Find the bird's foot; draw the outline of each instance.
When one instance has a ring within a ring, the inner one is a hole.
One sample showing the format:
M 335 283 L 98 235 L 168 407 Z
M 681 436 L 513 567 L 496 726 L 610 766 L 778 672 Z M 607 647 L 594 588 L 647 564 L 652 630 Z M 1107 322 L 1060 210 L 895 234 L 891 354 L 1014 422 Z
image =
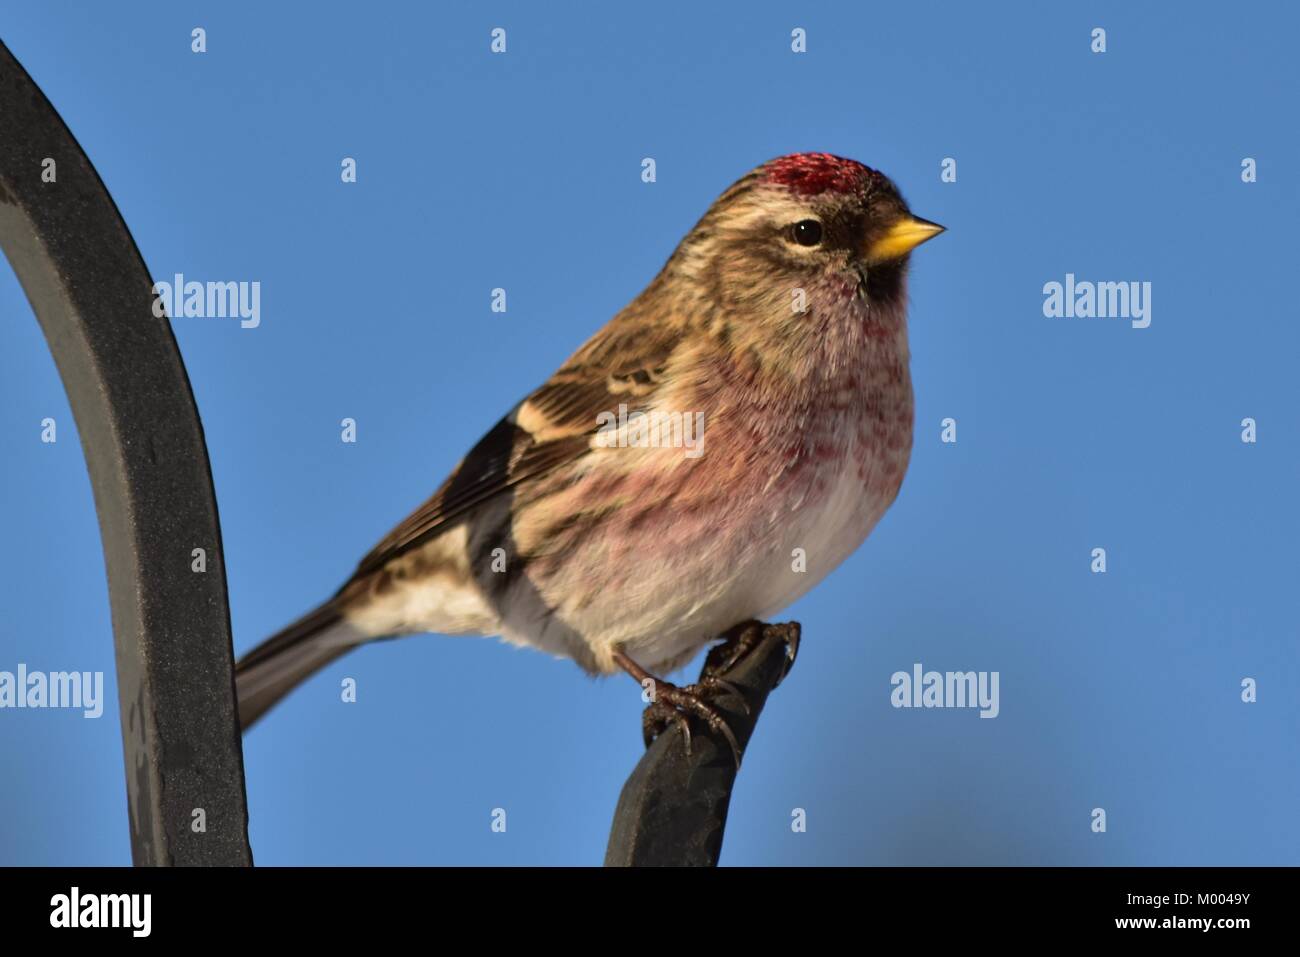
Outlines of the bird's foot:
M 730 745 L 737 769 L 741 766 L 742 751 L 734 734 L 724 718 L 707 700 L 718 692 L 737 693 L 734 687 L 725 682 L 714 685 L 710 683 L 698 683 L 680 687 L 661 680 L 656 686 L 651 704 L 644 710 L 642 720 L 643 738 L 646 746 L 671 726 L 676 725 L 681 728 L 687 755 L 691 755 L 691 717 L 699 718 L 713 731 L 721 735 Z
M 701 675 L 701 683 L 719 682 L 734 692 L 734 688 L 720 678 L 759 645 L 767 633 L 773 630 L 782 630 L 786 648 L 785 664 L 774 688 L 780 685 L 793 666 L 797 656 L 800 642 L 800 629 L 798 624 L 767 625 L 754 619 L 737 625 L 721 635 L 722 642 L 709 650 Z
M 702 720 L 708 728 L 723 737 L 730 746 L 738 769 L 741 762 L 742 752 L 735 735 L 722 715 L 709 703 L 709 699 L 720 693 L 736 694 L 743 703 L 743 697 L 735 686 L 716 676 L 704 677 L 700 683 L 683 686 L 678 686 L 650 674 L 623 653 L 619 652 L 613 657 L 619 665 L 641 684 L 650 697 L 650 704 L 643 713 L 642 721 L 643 739 L 647 747 L 669 727 L 675 725 L 681 728 L 687 754 L 691 753 L 692 735 L 690 721 L 692 717 Z

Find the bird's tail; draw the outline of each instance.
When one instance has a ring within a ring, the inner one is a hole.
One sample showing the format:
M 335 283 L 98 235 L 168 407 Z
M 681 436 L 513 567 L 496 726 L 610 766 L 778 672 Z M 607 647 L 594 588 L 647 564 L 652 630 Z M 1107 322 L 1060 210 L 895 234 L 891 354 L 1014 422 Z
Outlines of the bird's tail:
M 235 664 L 235 678 L 241 727 L 245 731 L 268 710 L 309 676 L 367 639 L 345 621 L 335 601 L 330 600 L 251 650 Z

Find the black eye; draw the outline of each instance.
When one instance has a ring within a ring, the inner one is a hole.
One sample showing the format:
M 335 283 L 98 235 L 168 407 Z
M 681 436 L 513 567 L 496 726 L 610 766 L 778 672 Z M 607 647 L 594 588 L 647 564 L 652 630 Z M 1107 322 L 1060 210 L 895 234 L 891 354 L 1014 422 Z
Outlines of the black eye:
M 809 219 L 798 222 L 792 228 L 792 237 L 795 242 L 803 246 L 810 247 L 818 245 L 822 238 L 822 226 L 818 221 Z

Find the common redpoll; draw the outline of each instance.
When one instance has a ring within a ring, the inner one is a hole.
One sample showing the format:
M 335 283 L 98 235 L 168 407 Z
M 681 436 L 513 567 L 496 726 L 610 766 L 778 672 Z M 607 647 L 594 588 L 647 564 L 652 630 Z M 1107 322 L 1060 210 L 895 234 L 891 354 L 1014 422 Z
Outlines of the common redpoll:
M 640 680 L 678 667 L 730 628 L 777 612 L 805 593 L 862 543 L 898 494 L 910 456 L 913 422 L 905 287 L 908 253 L 943 228 L 914 217 L 889 179 L 857 162 L 818 152 L 773 159 L 744 176 L 720 196 L 645 289 L 481 440 L 428 501 L 379 543 L 334 597 L 245 656 L 236 667 L 241 720 L 246 728 L 304 678 L 355 646 L 377 638 L 409 634 L 490 635 L 572 659 L 591 674 L 627 670 Z M 669 695 L 670 705 L 708 717 L 709 707 L 684 695 Z

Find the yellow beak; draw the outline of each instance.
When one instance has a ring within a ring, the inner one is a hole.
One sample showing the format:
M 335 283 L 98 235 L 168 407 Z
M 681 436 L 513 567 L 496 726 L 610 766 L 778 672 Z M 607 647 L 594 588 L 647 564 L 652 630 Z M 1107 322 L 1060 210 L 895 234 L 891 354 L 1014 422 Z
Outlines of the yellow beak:
M 899 258 L 908 253 L 917 246 L 945 231 L 945 227 L 922 219 L 906 215 L 891 226 L 885 233 L 874 240 L 866 249 L 866 262 L 872 264 Z

